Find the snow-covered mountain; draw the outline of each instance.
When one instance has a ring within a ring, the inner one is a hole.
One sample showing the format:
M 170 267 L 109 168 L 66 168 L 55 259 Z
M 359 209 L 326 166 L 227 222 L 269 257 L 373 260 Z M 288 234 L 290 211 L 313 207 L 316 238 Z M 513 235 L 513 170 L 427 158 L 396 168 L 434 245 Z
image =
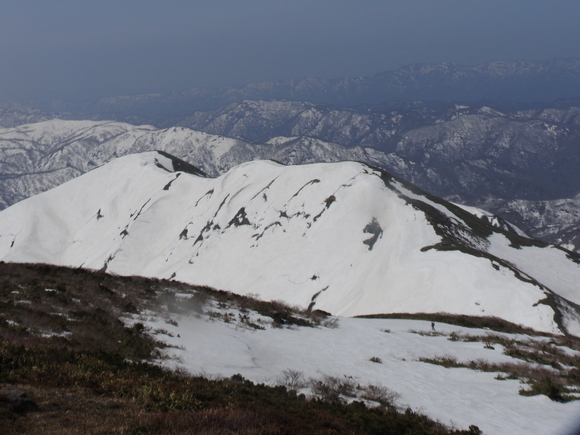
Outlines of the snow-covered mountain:
M 580 248 L 580 193 L 571 198 L 548 200 L 502 200 L 491 198 L 481 202 L 480 206 L 488 209 L 492 209 L 515 225 L 522 228 L 533 228 L 534 237 L 561 245 L 568 249 L 578 252 Z
M 579 257 L 563 249 L 506 233 L 458 207 L 424 193 L 412 185 L 363 164 L 351 162 L 286 167 L 270 161 L 250 162 L 237 166 L 218 178 L 207 178 L 188 165 L 164 153 L 155 152 L 125 156 L 47 192 L 24 200 L 0 213 L 0 260 L 19 262 L 41 262 L 106 270 L 123 275 L 132 274 L 168 278 L 276 300 L 346 316 L 399 312 L 443 312 L 481 316 L 495 316 L 542 331 L 580 335 L 579 294 L 575 285 L 580 277 Z
M 396 161 L 389 162 L 389 157 L 375 150 L 357 147 L 352 149 L 310 138 L 276 138 L 265 144 L 256 144 L 195 131 L 180 126 L 162 130 L 149 126 L 134 126 L 129 124 L 106 121 L 73 121 L 51 120 L 12 128 L 0 129 L 0 209 L 56 186 L 123 155 L 154 150 L 165 151 L 198 167 L 209 175 L 216 176 L 245 161 L 259 159 L 271 159 L 290 164 L 352 160 L 362 161 L 381 167 L 397 165 Z
M 573 137 L 580 137 L 580 118 L 573 108 L 562 111 L 554 109 L 508 116 L 484 108 L 452 107 L 445 118 L 436 117 L 431 109 L 421 106 L 396 116 L 398 112 L 392 112 L 389 117 L 397 124 L 390 140 L 400 141 L 391 152 L 386 153 L 371 147 L 348 147 L 304 135 L 327 133 L 344 143 L 351 133 L 360 132 L 359 137 L 375 138 L 389 135 L 361 113 L 337 110 L 326 114 L 322 108 L 301 103 L 277 102 L 249 102 L 215 116 L 214 127 L 221 122 L 232 122 L 238 126 L 226 131 L 243 133 L 245 128 L 255 127 L 253 119 L 279 122 L 281 114 L 296 109 L 304 121 L 312 115 L 311 130 L 275 130 L 280 133 L 299 133 L 303 136 L 275 137 L 262 144 L 203 133 L 180 127 L 159 130 L 153 127 L 101 121 L 68 121 L 54 120 L 0 130 L 0 209 L 46 190 L 122 155 L 158 149 L 165 151 L 195 165 L 213 177 L 242 162 L 258 159 L 271 159 L 288 164 L 295 164 L 351 160 L 365 162 L 415 182 L 423 188 L 459 203 L 475 205 L 512 220 L 529 235 L 577 250 L 580 246 L 574 232 L 580 225 L 580 221 L 574 213 L 559 213 L 557 207 L 535 207 L 530 200 L 523 200 L 527 192 L 548 192 L 556 198 L 572 195 L 580 186 L 575 165 L 577 151 Z M 419 128 L 411 128 L 423 116 L 430 117 L 429 125 Z
M 577 99 L 580 95 L 580 59 L 554 59 L 547 61 L 496 61 L 473 66 L 464 66 L 446 63 L 438 64 L 416 64 L 364 77 L 345 77 L 332 79 L 312 77 L 249 84 L 235 88 L 193 88 L 183 91 L 106 97 L 98 101 L 78 103 L 58 101 L 39 102 L 34 104 L 34 110 L 42 112 L 50 118 L 59 117 L 69 119 L 113 120 L 135 124 L 150 124 L 162 128 L 173 126 L 196 111 L 214 110 L 232 103 L 240 103 L 245 100 L 287 100 L 346 106 L 390 103 L 403 100 L 414 101 L 471 102 L 477 101 L 514 102 L 550 102 L 560 99 Z M 0 108 L 0 126 L 13 126 L 16 119 L 27 119 L 22 112 L 18 117 L 8 116 L 8 122 L 3 122 Z
M 466 202 L 489 195 L 505 199 L 553 199 L 569 197 L 580 191 L 580 179 L 577 175 L 575 163 L 580 157 L 577 144 L 580 139 L 580 107 L 501 111 L 482 105 L 470 105 L 410 103 L 370 107 L 346 108 L 291 101 L 245 101 L 210 112 L 198 112 L 180 124 L 192 129 L 262 143 L 279 136 L 292 137 L 307 136 L 349 147 L 358 146 L 377 149 L 405 162 L 406 166 L 385 168 L 439 196 L 459 196 Z
M 351 147 L 374 148 L 385 153 L 388 158 L 379 166 L 437 195 L 465 204 L 476 205 L 513 220 L 531 235 L 555 243 L 563 243 L 572 249 L 578 249 L 580 245 L 570 228 L 580 228 L 580 220 L 567 211 L 560 213 L 562 203 L 570 204 L 569 199 L 580 192 L 577 163 L 580 159 L 577 143 L 580 139 L 580 108 L 572 107 L 510 110 L 508 106 L 502 111 L 481 105 L 468 105 L 411 103 L 357 108 L 345 108 L 290 101 L 248 101 L 234 104 L 212 112 L 198 112 L 181 123 L 194 129 L 254 141 L 267 141 L 276 136 L 307 136 Z M 545 203 L 549 206 L 535 206 Z
M 42 192 L 80 175 L 117 157 L 127 154 L 158 149 L 167 151 L 188 161 L 192 161 L 209 173 L 215 175 L 228 168 L 227 163 L 220 167 L 220 161 L 230 149 L 240 147 L 250 147 L 247 143 L 181 128 L 175 128 L 160 130 L 150 126 L 134 126 L 129 124 L 103 121 L 73 121 L 52 120 L 33 124 L 24 125 L 14 128 L 0 129 L 0 169 L 2 186 L 0 196 L 0 206 L 5 207 L 32 195 Z

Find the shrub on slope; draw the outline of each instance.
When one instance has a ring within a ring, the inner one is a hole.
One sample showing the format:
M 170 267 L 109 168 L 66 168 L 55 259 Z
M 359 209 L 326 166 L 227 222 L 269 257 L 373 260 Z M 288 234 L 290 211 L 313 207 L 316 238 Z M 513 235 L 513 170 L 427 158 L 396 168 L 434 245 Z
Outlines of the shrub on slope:
M 253 383 L 236 374 L 229 379 L 211 380 L 166 370 L 146 361 L 155 356 L 159 344 L 146 334 L 138 322 L 131 329 L 122 323 L 117 316 L 138 312 L 157 303 L 157 293 L 170 284 L 183 290 L 179 284 L 40 265 L 0 264 L 0 301 L 3 309 L 0 324 L 0 390 L 23 390 L 40 409 L 36 412 L 20 412 L 9 403 L 0 402 L 0 425 L 5 435 L 20 433 L 70 434 L 74 433 L 163 434 L 209 433 L 216 434 L 343 434 L 461 434 L 478 433 L 475 427 L 468 431 L 451 430 L 409 409 L 402 413 L 393 408 L 370 408 L 361 402 L 346 403 L 321 399 L 308 400 L 283 386 L 273 387 Z M 275 305 L 268 311 L 279 312 L 282 308 Z M 228 294 L 216 293 L 224 299 Z

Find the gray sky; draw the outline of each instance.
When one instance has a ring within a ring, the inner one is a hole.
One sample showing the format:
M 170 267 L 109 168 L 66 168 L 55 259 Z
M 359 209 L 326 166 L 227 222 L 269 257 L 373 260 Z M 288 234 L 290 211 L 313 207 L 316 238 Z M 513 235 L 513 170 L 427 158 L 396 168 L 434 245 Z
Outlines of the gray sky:
M 85 97 L 179 90 L 195 87 L 235 86 L 253 82 L 310 76 L 329 77 L 369 75 L 409 64 L 448 62 L 470 65 L 496 60 L 546 60 L 558 57 L 580 57 L 580 0 L 228 0 L 0 0 L 0 100 L 41 97 Z

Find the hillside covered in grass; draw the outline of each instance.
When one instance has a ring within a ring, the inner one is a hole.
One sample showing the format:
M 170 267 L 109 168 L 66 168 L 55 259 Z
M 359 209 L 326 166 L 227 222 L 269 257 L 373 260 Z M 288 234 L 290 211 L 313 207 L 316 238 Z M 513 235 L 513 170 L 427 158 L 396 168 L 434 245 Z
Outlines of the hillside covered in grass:
M 500 320 L 444 315 L 415 315 L 413 319 L 350 319 L 333 317 L 324 312 L 299 310 L 279 302 L 270 303 L 221 291 L 169 281 L 112 275 L 105 273 L 43 265 L 0 263 L 0 421 L 5 433 L 176 434 L 180 433 L 245 434 L 311 433 L 330 434 L 427 434 L 468 433 L 557 434 L 580 410 L 579 392 L 580 345 L 575 338 L 540 334 Z
M 128 276 L 137 275 L 203 285 L 246 296 L 253 294 L 264 300 L 281 300 L 289 304 L 345 316 L 393 313 L 448 313 L 473 316 L 497 317 L 544 332 L 580 336 L 580 299 L 576 284 L 580 276 L 579 256 L 562 248 L 533 240 L 490 224 L 486 216 L 471 213 L 374 167 L 354 162 L 285 166 L 269 161 L 247 162 L 216 178 L 207 178 L 186 163 L 161 151 L 125 156 L 42 194 L 26 199 L 0 213 L 0 261 L 29 262 L 95 269 Z
M 371 405 L 362 401 L 347 402 L 326 397 L 308 398 L 290 388 L 251 382 L 239 374 L 223 379 L 208 379 L 181 371 L 172 371 L 153 363 L 167 346 L 159 341 L 138 322 L 129 327 L 122 319 L 168 303 L 176 292 L 197 291 L 201 301 L 208 299 L 234 302 L 259 311 L 274 323 L 300 325 L 311 328 L 320 323 L 320 315 L 291 312 L 281 305 L 269 304 L 204 288 L 193 288 L 179 283 L 131 277 L 118 277 L 103 273 L 41 265 L 27 265 L 0 263 L 0 424 L 4 435 L 21 433 L 76 434 L 183 434 L 190 433 L 233 434 L 352 434 L 457 434 L 478 433 L 476 429 L 452 430 L 411 409 L 399 410 L 387 403 Z M 179 305 L 172 308 L 195 310 L 195 305 Z

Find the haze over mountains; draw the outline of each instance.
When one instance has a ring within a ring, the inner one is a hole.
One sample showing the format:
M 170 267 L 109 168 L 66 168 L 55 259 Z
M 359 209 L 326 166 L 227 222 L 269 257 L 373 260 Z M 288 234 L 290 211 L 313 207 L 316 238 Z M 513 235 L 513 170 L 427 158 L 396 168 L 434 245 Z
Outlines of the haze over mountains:
M 188 282 L 344 316 L 390 313 L 446 313 L 477 318 L 492 316 L 570 340 L 569 347 L 580 334 L 579 255 L 564 249 L 580 250 L 580 176 L 577 170 L 580 159 L 580 60 L 558 60 L 547 62 L 496 62 L 471 68 L 446 64 L 413 66 L 365 78 L 311 79 L 256 84 L 234 89 L 196 89 L 168 94 L 117 97 L 80 105 L 57 102 L 33 106 L 5 104 L 0 110 L 0 206 L 0 257 L 5 262 L 42 262 Z M 340 378 L 352 372 L 371 383 L 399 374 L 397 387 L 409 392 L 410 403 L 452 423 L 454 412 L 466 413 L 474 401 L 490 401 L 477 422 L 484 428 L 509 428 L 509 432 L 527 434 L 534 424 L 519 425 L 523 418 L 536 422 L 542 408 L 551 416 L 541 433 L 573 407 L 544 400 L 527 414 L 494 421 L 495 400 L 508 404 L 521 386 L 498 381 L 502 375 L 433 369 L 415 358 L 434 345 L 413 338 L 418 332 L 404 329 L 421 323 L 381 322 L 396 332 L 385 342 L 375 321 L 348 318 L 337 333 L 268 332 L 267 346 L 242 328 L 261 317 L 209 303 L 201 321 L 197 312 L 176 321 L 150 317 L 144 327 L 165 332 L 188 370 L 212 367 L 259 378 L 280 371 L 297 349 L 320 348 L 311 362 L 295 366 L 314 375 L 328 352 L 320 344 L 321 336 L 331 337 L 338 353 L 357 350 L 336 337 L 370 337 L 381 346 L 385 370 L 373 362 L 345 359 Z M 482 371 L 487 359 L 521 369 L 520 356 L 505 355 L 508 344 L 446 344 L 458 338 L 448 326 L 442 326 L 443 337 L 432 331 L 440 349 L 480 361 L 461 366 Z M 564 393 L 577 397 L 573 364 L 542 361 L 533 369 L 549 371 Z M 283 336 L 294 348 L 271 352 L 271 341 Z M 420 392 L 427 385 L 413 380 L 424 377 L 449 377 L 447 382 L 430 382 L 428 395 Z M 212 340 L 236 350 L 215 355 Z M 444 410 L 440 404 L 440 389 L 447 389 Z M 15 289 L 14 305 L 27 303 Z M 214 325 L 216 312 L 228 325 Z M 517 378 L 536 387 L 533 380 L 521 374 Z M 563 247 L 525 237 L 527 233 Z M 229 325 L 230 317 L 239 318 L 241 324 Z M 478 329 L 482 341 L 490 332 Z M 526 349 L 533 341 L 520 341 Z
M 216 109 L 225 105 L 246 100 L 268 100 L 279 99 L 345 106 L 365 104 L 378 104 L 390 101 L 490 101 L 538 103 L 562 99 L 577 98 L 580 94 L 580 59 L 557 59 L 543 62 L 492 62 L 471 67 L 448 64 L 418 64 L 366 77 L 349 77 L 338 79 L 329 79 L 310 77 L 299 80 L 289 80 L 250 84 L 240 88 L 209 89 L 194 88 L 181 92 L 105 98 L 96 103 L 71 109 L 78 113 L 80 108 L 87 116 L 92 114 L 104 119 L 115 119 L 133 123 L 150 123 L 161 126 L 171 125 L 194 111 Z
M 217 112 L 201 113 L 188 121 L 197 129 L 240 138 L 234 139 L 203 133 L 180 127 L 161 130 L 148 126 L 139 127 L 114 122 L 52 121 L 0 130 L 0 148 L 2 179 L 0 202 L 3 207 L 57 185 L 121 155 L 157 149 L 164 150 L 199 167 L 208 174 L 215 176 L 242 162 L 257 159 L 271 159 L 289 164 L 347 160 L 362 161 L 385 169 L 418 185 L 428 191 L 460 203 L 478 206 L 507 218 L 533 236 L 577 250 L 579 221 L 574 195 L 580 190 L 580 181 L 576 167 L 580 137 L 579 108 L 550 109 L 504 113 L 486 107 L 446 105 L 440 110 L 418 102 L 410 107 L 378 112 L 369 112 L 294 102 L 268 102 L 258 101 L 231 105 Z
M 413 101 L 474 102 L 474 101 L 532 103 L 549 103 L 553 101 L 575 99 L 580 96 L 580 59 L 555 59 L 546 61 L 491 62 L 474 66 L 465 66 L 450 64 L 417 64 L 365 77 L 347 77 L 336 79 L 309 77 L 300 79 L 255 83 L 236 88 L 193 88 L 180 92 L 117 96 L 105 98 L 95 102 L 75 103 L 63 101 L 40 101 L 32 105 L 37 110 L 60 118 L 114 120 L 138 124 L 150 124 L 160 127 L 170 127 L 196 111 L 214 110 L 232 103 L 237 103 L 247 100 L 287 100 L 344 106 L 352 106 L 364 104 L 380 104 L 402 100 Z

